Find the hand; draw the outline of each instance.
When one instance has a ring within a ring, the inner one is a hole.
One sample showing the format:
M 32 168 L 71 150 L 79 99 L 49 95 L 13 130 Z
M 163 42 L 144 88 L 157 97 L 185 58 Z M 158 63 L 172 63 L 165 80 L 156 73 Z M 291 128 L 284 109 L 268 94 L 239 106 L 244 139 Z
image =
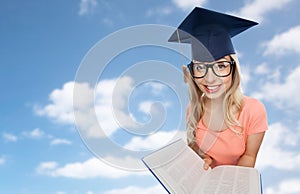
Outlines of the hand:
M 208 170 L 212 163 L 212 158 L 209 156 L 207 155 L 203 158 L 202 158 L 204 162 L 203 167 L 204 170 Z
M 208 170 L 212 163 L 212 158 L 208 155 L 203 152 L 195 142 L 193 142 L 189 144 L 189 148 L 190 147 L 203 159 L 204 163 L 203 168 L 204 170 Z

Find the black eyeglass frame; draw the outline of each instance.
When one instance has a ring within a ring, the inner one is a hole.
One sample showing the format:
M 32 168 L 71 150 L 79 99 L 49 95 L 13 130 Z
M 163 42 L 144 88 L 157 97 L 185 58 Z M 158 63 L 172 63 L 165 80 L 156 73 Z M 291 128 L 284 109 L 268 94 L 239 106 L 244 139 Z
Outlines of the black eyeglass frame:
M 187 64 L 189 70 L 192 75 L 193 78 L 202 78 L 206 76 L 209 68 L 211 68 L 214 74 L 218 77 L 225 77 L 229 76 L 234 68 L 233 68 L 235 64 L 235 62 L 233 59 L 230 61 L 219 61 L 222 62 L 229 62 L 230 66 L 230 70 L 228 74 L 226 75 L 221 76 L 216 74 L 213 68 L 214 65 L 220 62 L 208 63 L 209 64 L 204 64 L 206 67 L 206 71 L 204 75 L 199 77 L 195 76 L 194 77 L 194 72 L 193 68 L 194 64 L 192 60 L 188 65 Z

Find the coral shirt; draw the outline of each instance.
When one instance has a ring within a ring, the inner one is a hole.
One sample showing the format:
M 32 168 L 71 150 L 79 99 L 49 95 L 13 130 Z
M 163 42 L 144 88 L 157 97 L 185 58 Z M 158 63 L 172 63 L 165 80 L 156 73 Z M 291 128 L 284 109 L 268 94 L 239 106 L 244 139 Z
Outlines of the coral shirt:
M 211 166 L 213 167 L 226 164 L 232 165 L 236 165 L 243 154 L 246 148 L 247 138 L 249 135 L 266 131 L 268 127 L 267 120 L 267 116 L 265 108 L 263 104 L 259 101 L 253 98 L 245 97 L 240 115 L 238 120 L 243 127 L 243 134 L 239 134 L 229 129 L 229 128 L 225 130 L 220 132 L 216 132 L 208 129 L 204 126 L 202 119 L 198 123 L 196 131 L 196 137 L 197 143 L 201 150 L 203 151 L 213 158 L 213 162 Z M 241 131 L 241 127 L 234 127 L 234 130 Z

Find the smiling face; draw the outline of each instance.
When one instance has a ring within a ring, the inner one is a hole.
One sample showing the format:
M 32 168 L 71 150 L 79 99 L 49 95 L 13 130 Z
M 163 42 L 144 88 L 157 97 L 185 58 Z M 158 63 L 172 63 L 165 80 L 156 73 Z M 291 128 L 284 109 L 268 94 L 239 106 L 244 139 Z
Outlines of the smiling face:
M 205 94 L 208 99 L 216 99 L 222 97 L 224 97 L 226 92 L 231 87 L 232 81 L 232 71 L 228 76 L 224 77 L 220 77 L 216 75 L 214 73 L 212 68 L 208 68 L 207 74 L 202 78 L 195 78 L 194 80 L 197 85 L 201 91 Z M 209 64 L 212 64 L 216 62 L 230 61 L 232 60 L 230 56 L 226 56 L 222 58 Z M 193 61 L 193 63 L 199 63 L 199 61 Z M 220 68 L 224 68 L 223 66 Z M 215 72 L 217 71 L 216 69 Z

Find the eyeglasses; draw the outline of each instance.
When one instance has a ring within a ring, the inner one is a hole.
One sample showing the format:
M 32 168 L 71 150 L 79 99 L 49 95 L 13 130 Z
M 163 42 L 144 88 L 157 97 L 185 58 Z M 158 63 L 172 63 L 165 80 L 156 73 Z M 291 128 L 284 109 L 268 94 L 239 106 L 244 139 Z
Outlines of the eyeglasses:
M 209 68 L 211 68 L 214 74 L 219 77 L 226 77 L 230 75 L 232 71 L 232 68 L 235 63 L 235 61 L 233 60 L 231 61 L 221 61 L 212 63 L 208 63 L 192 62 L 189 64 L 188 65 L 189 70 L 194 78 L 201 78 L 205 77 L 207 73 Z

